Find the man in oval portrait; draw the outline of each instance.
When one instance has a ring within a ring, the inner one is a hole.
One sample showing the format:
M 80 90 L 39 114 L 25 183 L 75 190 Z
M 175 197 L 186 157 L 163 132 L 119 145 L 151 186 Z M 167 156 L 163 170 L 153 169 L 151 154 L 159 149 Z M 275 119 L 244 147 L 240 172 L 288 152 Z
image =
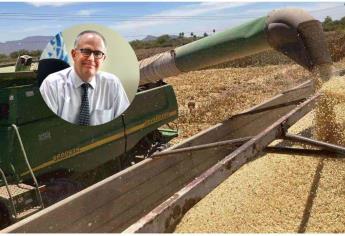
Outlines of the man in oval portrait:
M 49 75 L 44 79 L 40 87 L 40 91 L 45 102 L 52 111 L 63 119 L 71 123 L 87 126 L 88 125 L 99 125 L 110 121 L 119 116 L 127 109 L 130 104 L 128 98 L 120 80 L 113 74 L 98 70 L 106 59 L 106 39 L 97 31 L 88 30 L 80 33 L 76 38 L 74 43 L 74 47 L 71 51 L 71 55 L 74 62 L 73 66 Z

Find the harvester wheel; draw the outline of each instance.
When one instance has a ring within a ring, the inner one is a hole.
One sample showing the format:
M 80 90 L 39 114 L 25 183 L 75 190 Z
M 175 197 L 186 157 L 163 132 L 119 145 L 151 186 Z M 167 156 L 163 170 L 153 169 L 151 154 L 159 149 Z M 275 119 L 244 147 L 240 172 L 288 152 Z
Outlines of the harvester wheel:
M 82 190 L 82 185 L 77 182 L 74 181 L 66 178 L 61 178 L 57 179 L 51 179 L 49 182 L 45 183 L 46 187 L 46 191 L 42 194 L 43 200 L 45 206 L 49 206 L 69 196 L 74 194 L 79 191 Z
M 8 211 L 5 206 L 1 203 L 0 204 L 0 229 L 1 229 L 5 228 L 11 224 L 10 217 Z

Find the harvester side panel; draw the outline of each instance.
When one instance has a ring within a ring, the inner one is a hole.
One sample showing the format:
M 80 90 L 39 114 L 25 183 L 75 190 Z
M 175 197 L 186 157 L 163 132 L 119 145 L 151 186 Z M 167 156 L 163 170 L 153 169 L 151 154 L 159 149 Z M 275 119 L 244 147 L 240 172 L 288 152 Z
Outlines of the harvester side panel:
M 100 163 L 110 159 L 109 155 L 91 158 L 93 157 L 86 154 L 81 163 L 75 162 L 75 157 L 81 154 L 92 153 L 91 151 L 99 146 L 105 147 L 101 141 L 107 138 L 113 133 L 118 134 L 119 140 L 123 135 L 123 126 L 121 120 L 117 120 L 101 127 L 90 129 L 83 129 L 77 126 L 71 124 L 58 118 L 48 118 L 39 122 L 27 123 L 19 126 L 19 131 L 30 162 L 34 172 L 38 175 L 60 169 L 75 171 L 82 171 L 92 168 Z M 18 146 L 12 156 L 14 157 L 13 163 L 18 173 L 22 176 L 28 176 L 28 169 L 23 161 L 23 156 L 16 136 L 14 136 L 15 142 Z M 114 148 L 113 156 L 121 155 L 123 144 L 119 143 Z
M 10 126 L 12 122 L 17 124 L 27 154 L 32 168 L 37 176 L 42 174 L 59 170 L 66 170 L 71 173 L 88 171 L 110 160 L 113 160 L 122 155 L 126 151 L 128 151 L 146 135 L 166 123 L 177 118 L 177 104 L 174 92 L 170 84 L 138 93 L 131 105 L 124 114 L 124 119 L 120 117 L 104 125 L 89 127 L 86 129 L 69 123 L 57 117 L 45 104 L 37 88 L 30 86 L 13 87 L 6 90 L 6 96 L 13 96 L 13 100 L 10 101 L 10 116 L 17 118 L 14 120 L 8 119 L 4 129 L 5 135 L 2 136 L 1 145 L 5 145 L 3 151 L 7 155 L 1 160 L 9 162 L 15 167 L 17 174 L 26 179 L 30 179 L 28 168 L 23 160 L 23 155 L 14 131 Z M 143 102 L 153 104 L 147 107 Z M 11 155 L 11 161 L 7 158 Z M 37 112 L 31 113 L 32 109 Z M 125 150 L 126 144 L 127 141 L 127 150 Z
M 10 101 L 10 114 L 13 119 L 9 119 L 7 123 L 9 125 L 13 124 L 20 125 L 33 122 L 36 122 L 49 117 L 55 117 L 55 114 L 51 111 L 43 100 L 40 93 L 38 88 L 34 85 L 25 85 L 19 86 L 6 88 L 9 90 Z

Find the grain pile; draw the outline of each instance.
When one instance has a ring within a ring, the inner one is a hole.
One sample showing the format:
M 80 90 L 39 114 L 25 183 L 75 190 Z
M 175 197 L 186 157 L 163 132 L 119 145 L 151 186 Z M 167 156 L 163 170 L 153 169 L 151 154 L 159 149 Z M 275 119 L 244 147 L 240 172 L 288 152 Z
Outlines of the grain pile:
M 264 101 L 266 99 L 282 91 L 295 86 L 308 79 L 308 73 L 300 67 L 295 65 L 283 66 L 283 65 L 278 66 L 255 67 L 247 68 L 237 68 L 215 69 L 200 71 L 196 71 L 182 74 L 177 77 L 172 77 L 166 80 L 169 84 L 173 85 L 178 102 L 179 110 L 179 117 L 176 123 L 179 129 L 179 138 L 173 140 L 173 143 L 177 143 L 184 139 L 193 135 L 209 127 L 226 119 L 232 115 L 242 111 Z
M 268 154 L 247 164 L 241 168 L 192 208 L 184 217 L 176 229 L 177 233 L 187 232 L 210 233 L 258 233 L 311 232 L 345 232 L 345 205 L 344 201 L 345 195 L 345 160 L 338 160 L 323 156 L 315 157 L 296 155 Z M 304 130 L 312 127 L 314 114 L 313 112 L 306 116 L 288 130 L 292 133 L 300 133 Z
M 177 227 L 175 232 L 205 232 L 209 233 L 218 232 L 336 232 L 345 232 L 345 160 L 322 156 L 318 158 L 298 155 L 268 154 L 247 164 L 241 168 L 192 208 L 185 216 Z M 176 80 L 170 79 L 169 83 L 174 84 L 179 104 L 181 108 L 178 123 L 181 132 L 184 138 L 191 136 L 201 130 L 221 121 L 226 117 L 250 107 L 263 101 L 281 91 L 294 86 L 311 77 L 302 69 L 297 66 L 268 66 L 262 67 L 243 69 L 208 70 L 201 74 L 193 72 L 179 76 Z M 315 112 L 311 112 L 288 130 L 292 133 L 302 133 L 310 138 L 314 123 Z M 215 107 L 211 104 L 203 105 L 207 92 L 213 94 L 213 100 L 218 101 L 223 94 L 224 102 L 219 101 Z M 345 60 L 335 64 L 339 68 L 345 68 Z M 197 117 L 199 113 L 207 117 Z M 229 87 L 217 87 L 222 85 Z

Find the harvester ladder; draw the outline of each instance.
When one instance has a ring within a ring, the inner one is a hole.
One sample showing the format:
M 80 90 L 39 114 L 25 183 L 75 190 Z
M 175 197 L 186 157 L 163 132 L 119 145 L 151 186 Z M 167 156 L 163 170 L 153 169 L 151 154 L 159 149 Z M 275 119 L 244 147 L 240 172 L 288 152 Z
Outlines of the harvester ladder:
M 18 128 L 15 124 L 12 124 L 12 126 L 14 129 L 16 134 L 22 151 L 25 161 L 26 164 L 28 168 L 35 185 L 35 190 L 37 199 L 39 200 L 39 203 L 42 209 L 44 208 L 44 206 L 41 194 L 39 190 L 39 188 L 37 180 L 34 174 L 30 164 L 28 160 L 24 146 L 21 138 L 20 135 Z
M 0 167 L 0 171 L 2 178 L 4 181 L 8 195 L 10 199 L 11 205 L 15 218 L 17 218 L 17 213 L 14 203 L 12 195 L 10 190 L 9 187 L 6 177 L 2 169 Z

